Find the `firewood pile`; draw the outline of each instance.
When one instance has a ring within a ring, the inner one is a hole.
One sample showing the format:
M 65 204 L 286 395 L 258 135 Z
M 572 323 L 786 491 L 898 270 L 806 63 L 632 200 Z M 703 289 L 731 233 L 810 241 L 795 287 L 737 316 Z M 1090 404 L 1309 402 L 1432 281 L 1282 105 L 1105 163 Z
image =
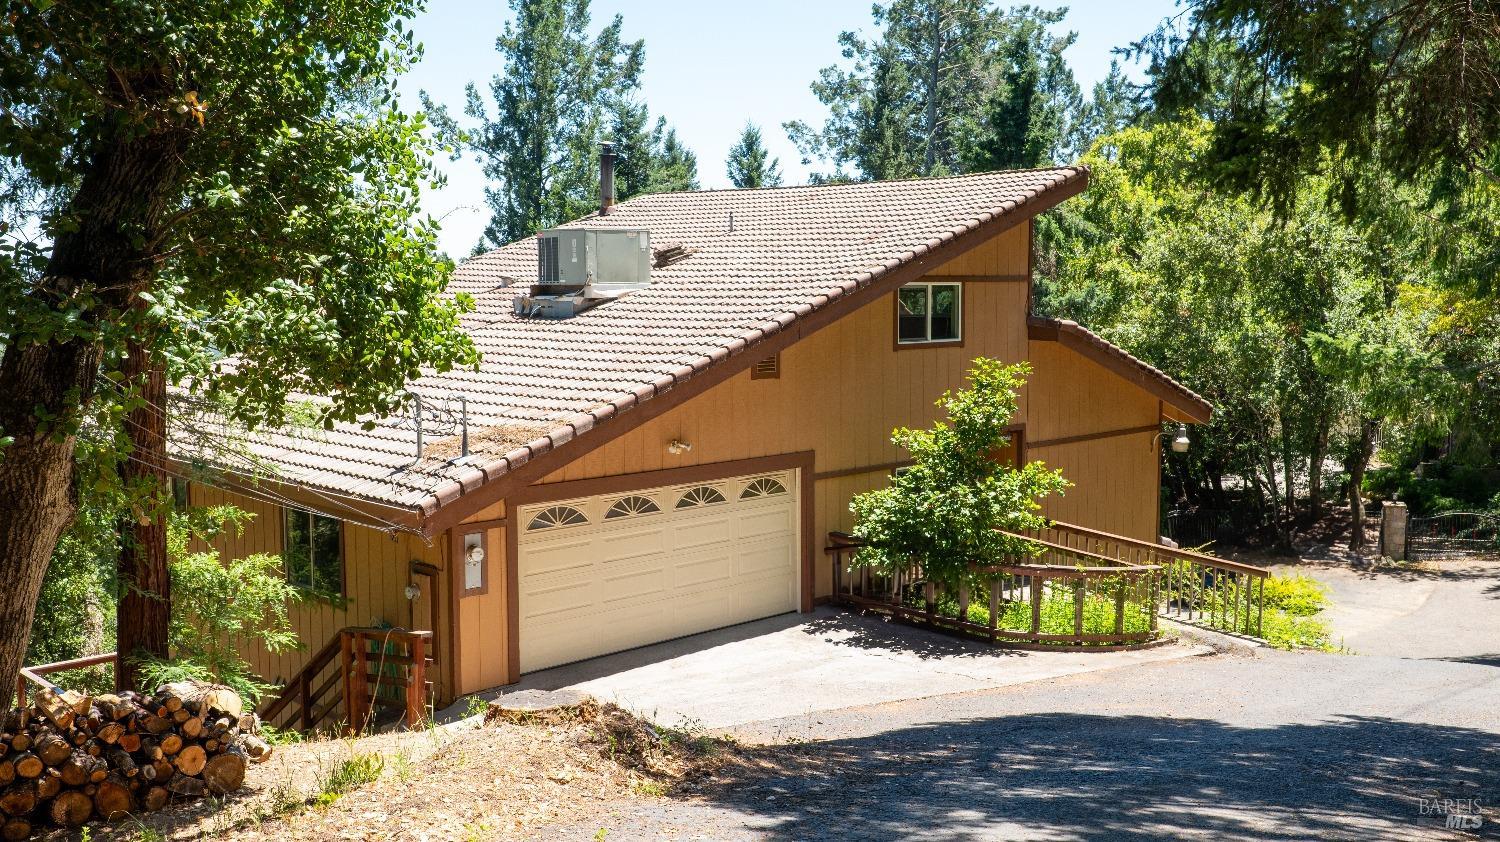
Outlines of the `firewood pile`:
M 94 818 L 112 821 L 208 794 L 223 795 L 242 787 L 248 764 L 269 759 L 272 748 L 258 736 L 259 720 L 254 713 L 244 711 L 240 697 L 227 687 L 193 682 L 165 684 L 151 697 L 130 692 L 92 697 L 73 691 L 43 688 L 33 695 L 32 704 L 0 713 L 0 840 L 23 840 L 49 826 L 77 827 Z

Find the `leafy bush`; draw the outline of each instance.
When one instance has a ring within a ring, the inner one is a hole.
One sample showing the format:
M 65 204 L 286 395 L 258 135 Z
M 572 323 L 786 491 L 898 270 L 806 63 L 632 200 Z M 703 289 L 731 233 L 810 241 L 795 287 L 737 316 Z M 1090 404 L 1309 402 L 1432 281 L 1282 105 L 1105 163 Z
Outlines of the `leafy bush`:
M 236 690 L 252 707 L 272 686 L 259 681 L 239 651 L 257 641 L 272 653 L 294 648 L 298 643 L 287 613 L 288 605 L 300 598 L 300 592 L 286 581 L 278 555 L 259 554 L 224 562 L 217 551 L 190 552 L 192 540 L 209 541 L 225 529 L 240 530 L 253 515 L 231 506 L 219 506 L 173 515 L 169 525 L 168 546 L 172 592 L 171 659 L 165 660 L 148 659 L 141 663 L 146 687 L 187 678 L 225 684 Z
M 1430 464 L 1426 476 L 1418 477 L 1410 470 L 1400 467 L 1386 467 L 1374 469 L 1367 473 L 1362 489 L 1367 496 L 1377 500 L 1397 499 L 1406 503 L 1413 515 L 1422 516 L 1446 511 L 1469 510 L 1483 507 L 1493 494 L 1499 499 L 1485 471 L 1474 466 L 1439 462 Z
M 866 542 L 852 564 L 887 573 L 904 568 L 920 558 L 925 577 L 951 590 L 970 580 L 969 563 L 979 560 L 1034 554 L 1034 544 L 999 534 L 997 528 L 1018 531 L 1042 525 L 1038 498 L 1061 491 L 1068 485 L 1061 475 L 1034 461 L 1019 470 L 995 460 L 994 453 L 1010 442 L 1005 430 L 1017 410 L 1016 395 L 1030 370 L 1027 364 L 1007 366 L 991 359 L 977 358 L 968 374 L 969 388 L 944 394 L 936 403 L 948 416 L 926 430 L 896 429 L 891 440 L 911 454 L 914 465 L 893 478 L 888 487 L 857 495 L 850 504 L 856 521 L 853 533 Z
M 1327 587 L 1309 577 L 1299 573 L 1284 577 L 1273 575 L 1266 579 L 1263 592 L 1264 604 L 1266 608 L 1274 608 L 1295 616 L 1313 616 L 1328 606 Z

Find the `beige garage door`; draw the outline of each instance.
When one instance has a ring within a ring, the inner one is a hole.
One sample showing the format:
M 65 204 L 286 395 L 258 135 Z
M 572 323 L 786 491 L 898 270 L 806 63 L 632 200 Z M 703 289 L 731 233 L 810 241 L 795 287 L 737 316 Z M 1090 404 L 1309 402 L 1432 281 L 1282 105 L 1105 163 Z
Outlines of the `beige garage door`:
M 794 470 L 520 507 L 518 557 L 520 670 L 527 672 L 794 610 L 798 607 L 798 505 Z

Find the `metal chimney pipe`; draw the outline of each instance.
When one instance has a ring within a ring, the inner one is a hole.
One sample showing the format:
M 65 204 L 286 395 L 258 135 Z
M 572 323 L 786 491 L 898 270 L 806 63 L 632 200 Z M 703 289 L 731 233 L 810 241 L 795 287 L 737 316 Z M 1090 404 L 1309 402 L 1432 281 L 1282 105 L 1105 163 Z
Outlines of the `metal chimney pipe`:
M 614 176 L 616 155 L 613 142 L 605 141 L 601 143 L 600 164 L 600 208 L 599 212 L 601 216 L 608 215 L 615 201 Z

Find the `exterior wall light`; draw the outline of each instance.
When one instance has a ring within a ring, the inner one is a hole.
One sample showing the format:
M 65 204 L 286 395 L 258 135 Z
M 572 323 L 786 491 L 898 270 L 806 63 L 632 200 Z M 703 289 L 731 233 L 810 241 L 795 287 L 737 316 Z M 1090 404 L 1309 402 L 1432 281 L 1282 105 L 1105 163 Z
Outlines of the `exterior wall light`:
M 405 589 L 404 594 L 407 599 L 413 601 L 417 600 L 421 595 L 421 589 L 419 585 L 415 584 L 409 584 Z
M 667 446 L 668 453 L 672 455 L 681 455 L 691 451 L 692 445 L 688 443 L 674 438 Z
M 1172 450 L 1177 453 L 1185 453 L 1189 450 L 1190 442 L 1187 425 L 1184 423 L 1179 423 L 1177 428 L 1176 435 L 1171 444 Z
M 1188 429 L 1186 423 L 1179 423 L 1171 442 L 1171 450 L 1176 453 L 1187 453 L 1191 444 L 1188 434 Z M 1167 438 L 1171 433 L 1162 432 L 1153 438 L 1153 445 L 1157 440 Z

